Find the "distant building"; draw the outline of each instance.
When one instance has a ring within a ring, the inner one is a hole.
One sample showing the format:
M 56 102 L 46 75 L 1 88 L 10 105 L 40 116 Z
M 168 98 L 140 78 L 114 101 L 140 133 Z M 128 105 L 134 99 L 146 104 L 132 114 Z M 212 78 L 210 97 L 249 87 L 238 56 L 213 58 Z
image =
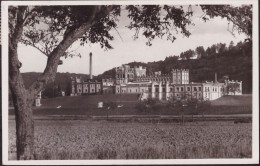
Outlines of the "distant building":
M 105 86 L 114 86 L 115 84 L 115 80 L 111 78 L 107 79 L 102 79 L 102 85 Z
M 119 81 L 116 81 L 115 92 L 117 94 L 123 94 L 136 93 L 141 95 L 141 99 L 152 98 L 157 98 L 160 100 L 166 100 L 172 97 L 181 98 L 185 96 L 189 98 L 196 98 L 202 100 L 214 100 L 221 97 L 225 95 L 230 95 L 231 93 L 227 91 L 227 85 L 233 81 L 228 81 L 224 83 L 219 83 L 215 74 L 215 82 L 211 82 L 195 83 L 189 81 L 189 69 L 173 69 L 170 75 L 162 75 L 160 71 L 153 74 L 155 75 L 147 76 L 144 72 L 142 76 L 134 76 L 130 81 L 124 77 L 119 77 L 117 74 L 116 79 Z M 240 91 L 236 95 L 242 95 L 242 82 L 237 82 L 240 86 Z M 128 71 L 132 70 L 128 65 L 126 70 L 124 70 L 124 74 L 128 76 Z M 122 70 L 120 67 L 116 69 L 116 73 L 120 74 Z
M 115 68 L 116 74 L 116 84 L 125 84 L 129 82 L 133 81 L 138 77 L 146 76 L 146 69 L 141 66 L 132 68 L 128 65 L 123 65 L 119 67 L 117 67 Z
M 76 78 L 72 80 L 72 83 L 71 96 L 75 96 L 87 94 L 98 94 L 96 93 L 101 94 L 102 92 L 102 83 L 97 81 L 90 80 L 86 81 L 84 81 L 80 78 L 74 77 Z
M 102 79 L 102 93 L 105 94 L 114 94 L 115 92 L 114 88 L 115 90 L 115 79 L 110 78 L 108 79 Z
M 86 94 L 94 94 L 98 93 L 103 94 L 140 94 L 140 99 L 154 98 L 158 98 L 160 100 L 167 100 L 172 97 L 179 98 L 187 97 L 190 98 L 196 98 L 202 100 L 214 100 L 221 97 L 225 95 L 234 95 L 233 92 L 228 92 L 227 87 L 230 84 L 235 82 L 239 84 L 239 91 L 235 95 L 241 95 L 242 93 L 242 81 L 231 81 L 227 80 L 223 83 L 217 82 L 217 76 L 215 73 L 215 81 L 198 83 L 190 82 L 189 77 L 189 69 L 173 69 L 171 73 L 166 75 L 162 74 L 160 70 L 151 75 L 146 75 L 146 69 L 141 66 L 132 68 L 128 65 L 122 65 L 122 66 L 115 68 L 116 76 L 115 74 L 115 79 L 102 79 L 102 82 L 94 81 L 83 81 L 79 78 L 75 78 L 72 82 L 72 91 L 71 95 L 74 96 Z
M 42 99 L 41 94 L 41 90 L 37 95 L 35 99 L 34 105 L 37 107 L 41 106 L 41 97 Z

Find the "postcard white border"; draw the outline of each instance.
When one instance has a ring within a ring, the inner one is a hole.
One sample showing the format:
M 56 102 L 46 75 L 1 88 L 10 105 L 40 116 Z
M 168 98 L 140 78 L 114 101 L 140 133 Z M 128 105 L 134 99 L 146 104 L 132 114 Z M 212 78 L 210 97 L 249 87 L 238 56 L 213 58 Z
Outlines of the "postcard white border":
M 179 0 L 171 1 L 167 0 L 155 1 L 139 1 L 135 0 L 129 1 L 123 1 L 115 0 L 113 1 L 7 1 L 1 2 L 1 14 L 2 22 L 1 26 L 2 32 L 2 92 L 2 140 L 3 145 L 2 154 L 3 164 L 8 165 L 44 165 L 48 164 L 55 165 L 101 165 L 120 165 L 125 164 L 129 165 L 146 164 L 255 164 L 259 163 L 259 85 L 259 61 L 258 57 L 259 53 L 259 38 L 258 40 L 259 33 L 258 24 L 259 20 L 258 11 L 258 0 L 214 0 L 216 1 L 208 0 Z M 253 122 L 252 158 L 250 159 L 182 159 L 152 160 L 45 160 L 23 161 L 9 161 L 8 158 L 8 97 L 8 55 L 8 32 L 8 14 L 7 10 L 8 6 L 13 5 L 110 5 L 112 4 L 124 5 L 129 4 L 176 4 L 174 5 L 202 4 L 253 4 L 253 66 L 253 88 L 252 92 L 253 100 L 253 114 L 252 118 Z

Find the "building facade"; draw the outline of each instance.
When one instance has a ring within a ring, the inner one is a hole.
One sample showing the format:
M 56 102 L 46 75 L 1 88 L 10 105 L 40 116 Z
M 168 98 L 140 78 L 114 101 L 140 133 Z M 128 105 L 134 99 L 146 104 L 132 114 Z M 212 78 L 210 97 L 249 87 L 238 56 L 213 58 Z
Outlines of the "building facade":
M 115 68 L 116 74 L 116 84 L 126 84 L 126 83 L 134 81 L 137 77 L 142 77 L 146 76 L 146 69 L 141 66 L 132 68 L 128 65 L 123 65 L 119 67 L 117 67 Z
M 102 83 L 97 81 L 87 80 L 89 81 L 84 81 L 80 78 L 74 77 L 76 78 L 72 80 L 71 92 L 71 96 L 77 96 L 87 94 L 101 94 L 102 92 Z
M 179 98 L 179 99 L 185 97 L 192 98 L 196 98 L 202 100 L 214 100 L 219 98 L 225 95 L 234 95 L 231 91 L 230 93 L 227 88 L 229 84 L 234 83 L 239 83 L 239 90 L 235 95 L 242 95 L 242 81 L 231 81 L 227 80 L 223 83 L 218 82 L 215 74 L 215 81 L 198 83 L 190 82 L 189 77 L 189 69 L 173 69 L 171 74 L 166 75 L 162 75 L 160 71 L 155 72 L 154 75 L 146 76 L 146 69 L 140 66 L 132 68 L 128 65 L 122 65 L 122 66 L 115 68 L 116 74 L 114 79 L 102 79 L 102 82 L 94 81 L 83 81 L 79 78 L 76 77 L 72 82 L 72 91 L 71 96 L 74 96 L 86 94 L 98 94 L 96 93 L 105 94 L 140 94 L 140 99 L 155 98 L 162 100 L 167 100 L 172 97 Z
M 133 73 L 133 77 L 131 80 L 127 79 L 121 82 L 121 76 L 120 81 L 116 81 L 115 90 L 115 94 L 129 94 L 133 93 L 140 94 L 141 99 L 153 98 L 157 98 L 160 100 L 167 100 L 171 97 L 180 98 L 185 97 L 192 98 L 196 98 L 202 100 L 214 100 L 221 97 L 225 95 L 230 95 L 234 93 L 228 92 L 227 87 L 229 83 L 234 83 L 234 81 L 227 81 L 223 83 L 218 82 L 216 78 L 214 82 L 210 82 L 194 83 L 189 81 L 189 69 L 173 69 L 170 75 L 162 75 L 160 71 L 156 72 L 151 76 L 147 76 L 145 73 L 141 76 L 135 76 Z M 236 81 L 239 85 L 240 91 L 235 94 L 237 95 L 242 95 L 242 82 Z M 133 70 L 128 66 L 128 70 L 125 70 L 125 75 L 128 75 L 127 71 Z M 116 73 L 120 75 L 121 71 L 119 73 L 116 68 Z M 116 76 L 116 80 L 120 77 Z

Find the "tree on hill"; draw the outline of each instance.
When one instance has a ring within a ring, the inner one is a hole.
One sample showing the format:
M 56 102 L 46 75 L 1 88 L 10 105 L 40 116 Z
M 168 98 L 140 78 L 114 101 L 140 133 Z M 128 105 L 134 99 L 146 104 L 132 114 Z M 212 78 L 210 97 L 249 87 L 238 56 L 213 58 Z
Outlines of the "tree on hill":
M 221 43 L 219 43 L 215 46 L 217 47 L 217 52 L 218 54 L 222 54 L 227 51 L 226 44 L 224 43 L 225 44 Z
M 203 58 L 207 55 L 206 54 L 205 50 L 203 46 L 200 46 L 196 48 L 195 51 L 197 55 L 197 57 L 198 59 Z
M 80 41 L 81 45 L 88 43 L 99 43 L 102 49 L 113 49 L 109 42 L 113 40 L 113 36 L 108 32 L 113 28 L 117 28 L 117 18 L 120 14 L 121 6 L 28 6 L 10 6 L 8 11 L 9 21 L 9 84 L 14 105 L 15 111 L 17 147 L 17 159 L 22 160 L 34 159 L 34 126 L 32 108 L 35 96 L 50 83 L 54 81 L 59 63 L 61 57 L 75 56 L 76 54 L 70 51 L 70 46 L 76 41 Z M 177 38 L 172 33 L 171 29 L 177 30 L 185 36 L 189 36 L 190 34 L 186 27 L 192 23 L 191 17 L 193 13 L 191 9 L 185 11 L 182 6 L 170 6 L 166 5 L 162 6 L 157 5 L 141 6 L 135 6 L 131 5 L 126 7 L 131 22 L 128 28 L 135 30 L 134 38 L 138 38 L 140 31 L 147 39 L 147 45 L 151 45 L 153 39 L 165 37 L 172 42 Z M 18 58 L 18 43 L 21 42 L 36 48 L 41 52 L 48 57 L 46 67 L 43 73 L 32 84 L 29 88 L 25 88 L 22 76 L 20 72 L 22 65 Z M 224 5 L 219 8 L 217 4 L 214 9 L 209 6 L 202 7 L 210 17 L 219 16 L 229 18 L 232 22 L 237 23 L 237 20 L 231 19 L 240 16 L 245 16 L 251 12 L 250 7 L 246 6 L 239 8 L 228 7 L 228 9 L 239 10 L 240 13 L 234 13 L 230 16 L 226 14 L 226 6 Z M 239 26 L 240 30 L 250 35 L 249 29 L 244 29 Z M 247 20 L 253 19 L 250 17 L 245 20 L 238 20 L 248 23 Z M 164 10 L 165 15 L 162 16 L 162 10 Z M 245 8 L 245 12 L 240 10 Z M 247 14 L 242 15 L 242 12 Z
M 190 49 L 186 51 L 181 53 L 180 56 L 183 60 L 188 60 L 192 58 L 195 54 L 195 51 Z

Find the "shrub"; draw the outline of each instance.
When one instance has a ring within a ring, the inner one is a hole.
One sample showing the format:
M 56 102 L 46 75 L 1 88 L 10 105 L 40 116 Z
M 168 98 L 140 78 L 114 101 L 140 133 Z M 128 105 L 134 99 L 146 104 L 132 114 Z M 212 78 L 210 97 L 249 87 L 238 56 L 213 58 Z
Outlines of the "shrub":
M 156 111 L 164 108 L 165 106 L 162 102 L 157 99 L 149 98 L 148 99 L 138 102 L 135 107 L 138 111 L 143 112 L 144 112 L 148 113 L 152 111 Z
M 178 112 L 179 113 L 183 111 L 184 100 L 178 99 L 174 97 L 170 97 L 167 103 L 168 108 L 173 111 L 176 112 Z

